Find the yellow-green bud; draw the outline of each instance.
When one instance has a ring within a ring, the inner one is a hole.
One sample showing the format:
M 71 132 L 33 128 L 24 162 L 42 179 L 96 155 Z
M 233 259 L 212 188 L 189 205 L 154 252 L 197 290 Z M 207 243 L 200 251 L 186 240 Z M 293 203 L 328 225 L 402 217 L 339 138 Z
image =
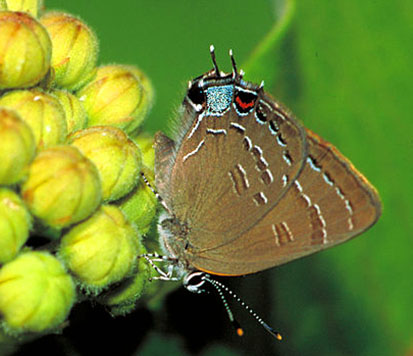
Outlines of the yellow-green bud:
M 0 106 L 0 184 L 12 184 L 18 182 L 27 172 L 29 164 L 33 160 L 36 148 L 33 134 L 30 128 L 19 116 L 16 112 Z
M 116 204 L 124 213 L 130 221 L 136 225 L 140 233 L 144 235 L 149 231 L 154 217 L 155 217 L 157 208 L 157 199 L 153 192 L 145 184 L 142 179 L 135 189 L 125 197 L 119 200 Z M 152 184 L 154 175 L 153 171 L 146 167 L 142 167 L 142 171 L 145 175 L 145 176 Z
M 68 142 L 76 147 L 95 164 L 99 171 L 102 183 L 103 198 L 106 202 L 116 200 L 124 196 L 131 191 L 138 182 L 141 165 L 141 154 L 139 149 L 135 143 L 121 130 L 110 126 L 97 126 L 75 132 L 68 136 Z
M 126 220 L 122 212 L 114 206 L 108 205 L 103 205 L 93 216 L 81 223 L 71 228 L 62 238 L 59 253 L 61 258 L 69 269 L 80 281 L 83 286 L 88 292 L 93 294 L 99 292 L 104 288 L 115 282 L 119 282 L 130 274 L 137 263 L 136 258 L 139 250 L 140 236 L 130 223 Z
M 36 252 L 30 251 L 21 254 L 12 261 L 4 265 L 0 270 L 0 311 L 6 331 L 13 333 L 40 332 L 58 327 L 67 317 L 76 297 L 74 284 L 71 277 L 67 274 L 60 262 L 53 256 L 46 252 Z
M 98 41 L 96 36 L 92 29 L 79 19 L 71 15 L 60 12 L 50 12 L 42 16 L 40 20 L 49 32 L 53 44 L 52 65 L 55 71 L 55 82 L 56 86 L 71 90 L 77 90 L 91 79 L 95 75 L 98 50 Z
M 6 0 L 0 0 L 0 11 L 4 11 L 7 10 Z
M 154 168 L 154 165 L 155 155 L 153 146 L 154 142 L 154 136 L 147 133 L 140 133 L 140 134 L 132 138 L 135 143 L 137 144 L 141 151 L 142 155 L 142 161 L 144 165 L 152 169 Z
M 139 80 L 141 84 L 145 91 L 147 98 L 148 109 L 150 109 L 154 101 L 155 97 L 155 91 L 153 87 L 152 83 L 146 74 L 140 69 L 134 66 L 126 66 L 126 68 L 130 70 Z
M 59 100 L 64 110 L 67 124 L 67 132 L 69 133 L 85 128 L 87 123 L 87 119 L 86 112 L 83 107 L 83 106 L 77 97 L 67 91 L 63 90 L 54 90 L 53 93 Z
M 4 188 L 0 188 L 0 264 L 7 262 L 16 256 L 20 249 L 28 239 L 31 225 L 31 217 L 28 211 L 18 195 L 14 191 Z
M 110 311 L 113 316 L 121 315 L 125 315 L 134 310 L 137 301 L 142 294 L 149 278 L 149 268 L 147 261 L 143 258 L 139 258 L 137 264 L 137 269 L 132 276 L 129 277 L 122 281 L 118 286 L 111 288 L 101 296 L 99 298 L 100 302 L 110 307 Z M 147 253 L 145 247 L 141 244 L 139 244 L 138 255 Z
M 127 129 L 130 134 L 137 132 L 139 127 L 142 122 L 146 117 L 150 111 L 153 105 L 155 97 L 155 92 L 152 83 L 149 79 L 145 73 L 138 68 L 134 66 L 126 66 L 126 68 L 132 72 L 138 79 L 142 87 L 143 91 L 142 95 L 142 99 L 138 109 L 135 115 L 135 119 Z
M 29 15 L 21 12 L 0 11 L 0 46 L 1 50 L 0 59 L 1 66 L 0 77 L 0 89 L 19 88 L 23 88 L 32 86 L 38 83 L 45 76 L 49 69 L 52 49 L 51 42 L 48 33 L 40 23 Z
M 110 125 L 118 127 L 129 133 L 135 130 L 143 120 L 142 110 L 142 106 L 145 102 L 145 92 L 138 78 L 126 66 L 116 65 L 109 65 L 98 68 L 97 74 L 93 81 L 80 90 L 77 94 L 84 105 L 89 119 L 88 126 L 103 125 Z
M 28 178 L 22 186 L 22 196 L 33 215 L 41 219 L 44 224 L 57 228 L 65 227 L 85 219 L 95 211 L 101 200 L 101 185 L 98 171 L 95 166 L 74 147 L 62 145 L 43 150 L 37 156 L 30 167 Z
M 9 92 L 0 98 L 0 105 L 15 110 L 19 115 L 30 127 L 33 131 L 37 147 L 40 149 L 49 147 L 64 142 L 66 138 L 67 131 L 65 114 L 62 106 L 57 98 L 38 89 L 20 90 Z
M 5 0 L 6 5 L 8 10 L 13 11 L 19 11 L 26 12 L 30 14 L 34 17 L 37 17 L 43 5 L 43 1 L 39 0 Z

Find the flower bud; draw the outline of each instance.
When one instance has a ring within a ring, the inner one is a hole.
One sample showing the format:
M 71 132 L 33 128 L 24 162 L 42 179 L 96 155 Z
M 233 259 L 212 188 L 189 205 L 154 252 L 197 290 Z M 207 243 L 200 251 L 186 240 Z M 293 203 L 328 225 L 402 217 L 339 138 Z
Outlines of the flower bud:
M 128 138 L 122 130 L 109 126 L 97 126 L 75 132 L 68 136 L 67 142 L 78 148 L 81 152 L 95 164 L 99 171 L 102 183 L 103 199 L 106 201 L 116 200 L 130 192 L 137 183 L 139 178 L 139 173 L 141 166 L 141 154 L 136 144 Z
M 127 216 L 128 220 L 135 224 L 141 234 L 145 235 L 149 230 L 156 214 L 157 206 L 157 200 L 155 194 L 146 185 L 141 178 L 140 182 L 133 191 L 123 198 L 116 202 L 116 204 L 124 213 Z M 142 171 L 147 179 L 153 184 L 154 176 L 153 171 L 146 167 L 142 167 Z
M 81 223 L 71 228 L 62 238 L 59 251 L 59 255 L 71 272 L 78 278 L 85 289 L 90 293 L 95 294 L 99 292 L 104 288 L 115 282 L 119 282 L 131 273 L 136 264 L 136 258 L 140 243 L 140 237 L 137 232 L 125 218 L 121 211 L 114 206 L 108 205 L 103 205 L 93 216 Z
M 142 161 L 144 165 L 152 169 L 153 169 L 154 165 L 155 155 L 153 146 L 154 142 L 154 137 L 151 135 L 147 133 L 141 133 L 131 139 L 137 144 L 141 151 L 142 155 Z
M 48 33 L 39 22 L 26 13 L 20 12 L 2 11 L 0 14 L 0 37 L 1 59 L 0 84 L 0 89 L 19 88 L 23 88 L 32 86 L 38 83 L 45 76 L 49 69 L 52 49 L 51 42 Z
M 53 256 L 46 252 L 38 252 L 30 251 L 21 254 L 12 261 L 4 265 L 0 270 L 0 311 L 6 331 L 12 333 L 41 332 L 55 328 L 65 320 L 75 300 L 75 286 L 71 278 L 66 272 L 60 262 Z
M 126 66 L 127 70 L 128 69 L 139 79 L 140 83 L 145 91 L 146 97 L 147 95 L 147 100 L 148 108 L 150 109 L 152 105 L 155 98 L 155 92 L 152 83 L 146 74 L 140 69 L 134 66 Z
M 55 85 L 73 91 L 78 89 L 90 80 L 95 75 L 98 50 L 98 41 L 95 34 L 84 22 L 77 18 L 68 14 L 60 12 L 50 12 L 41 17 L 40 21 L 45 26 L 49 33 L 53 44 L 53 50 L 51 62 L 55 72 Z
M 145 289 L 146 284 L 149 278 L 149 267 L 147 262 L 144 258 L 140 258 L 137 263 L 137 267 L 133 275 L 123 280 L 120 284 L 109 290 L 99 297 L 99 302 L 111 308 L 110 311 L 113 316 L 121 315 L 125 315 L 133 311 L 136 305 L 137 300 L 139 299 Z M 140 243 L 137 256 L 143 254 L 147 253 L 145 247 Z
M 28 211 L 18 195 L 14 191 L 4 188 L 0 188 L 0 264 L 7 262 L 16 256 L 20 249 L 28 239 L 31 225 L 31 217 Z
M 16 112 L 0 107 L 0 184 L 13 184 L 21 180 L 21 179 L 27 172 L 29 164 L 33 160 L 36 148 L 33 134 L 30 128 L 19 116 Z
M 89 118 L 88 126 L 103 125 L 110 125 L 118 127 L 129 133 L 135 130 L 143 120 L 144 116 L 142 110 L 142 106 L 145 102 L 146 93 L 139 80 L 127 67 L 119 65 L 109 65 L 98 68 L 96 76 L 93 81 L 80 90 L 77 94 L 84 105 Z
M 53 93 L 59 100 L 64 110 L 66 119 L 68 133 L 82 129 L 86 127 L 87 119 L 86 113 L 81 103 L 77 97 L 67 91 L 63 90 L 54 90 Z
M 41 151 L 37 156 L 30 167 L 28 178 L 22 186 L 22 196 L 32 214 L 39 218 L 45 224 L 55 228 L 63 228 L 86 218 L 95 211 L 101 200 L 101 187 L 99 175 L 95 166 L 74 147 L 61 145 Z
M 33 17 L 37 17 L 39 12 L 41 9 L 43 5 L 43 1 L 39 0 L 5 0 L 6 5 L 8 10 L 13 11 L 17 11 L 26 12 L 33 16 Z
M 125 68 L 131 71 L 138 79 L 142 87 L 142 97 L 141 102 L 137 111 L 135 115 L 135 119 L 127 129 L 128 132 L 131 133 L 137 132 L 140 125 L 149 113 L 153 105 L 155 96 L 155 92 L 152 83 L 143 71 L 138 68 L 134 66 L 125 66 Z
M 9 92 L 0 98 L 0 105 L 15 110 L 24 121 L 29 125 L 33 132 L 37 147 L 41 149 L 49 147 L 64 142 L 67 132 L 65 113 L 62 106 L 57 98 L 51 95 L 36 89 L 30 90 L 20 90 Z

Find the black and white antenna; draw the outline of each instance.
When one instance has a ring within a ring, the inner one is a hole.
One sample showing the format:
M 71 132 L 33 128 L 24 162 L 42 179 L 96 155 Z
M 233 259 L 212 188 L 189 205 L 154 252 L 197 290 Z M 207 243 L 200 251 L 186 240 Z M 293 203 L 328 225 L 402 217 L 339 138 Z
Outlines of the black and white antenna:
M 233 78 L 235 79 L 238 75 L 238 72 L 236 64 L 233 53 L 232 49 L 229 50 L 229 55 L 231 59 L 232 69 Z
M 217 76 L 217 77 L 221 77 L 221 75 L 216 61 L 215 50 L 214 46 L 212 45 L 210 45 L 210 53 L 211 57 L 214 67 L 215 72 Z
M 223 303 L 227 313 L 230 321 L 235 328 L 236 332 L 239 336 L 243 336 L 244 332 L 241 326 L 235 318 L 225 297 L 224 292 L 230 295 L 253 316 L 262 327 L 266 330 L 274 337 L 279 340 L 282 340 L 282 337 L 280 333 L 276 331 L 271 327 L 254 311 L 239 297 L 235 293 L 222 283 L 215 280 L 211 278 L 209 274 L 200 271 L 196 271 L 188 274 L 184 279 L 184 284 L 185 288 L 194 293 L 199 293 L 206 292 L 206 290 L 202 288 L 203 284 L 207 282 L 214 287 L 217 291 Z

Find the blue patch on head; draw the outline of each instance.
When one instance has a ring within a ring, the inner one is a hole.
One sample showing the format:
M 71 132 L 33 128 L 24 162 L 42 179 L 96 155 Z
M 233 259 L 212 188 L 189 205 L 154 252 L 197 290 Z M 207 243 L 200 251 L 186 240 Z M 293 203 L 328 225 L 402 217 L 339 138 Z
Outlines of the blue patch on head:
M 207 88 L 206 91 L 207 115 L 218 116 L 222 115 L 230 106 L 233 97 L 234 87 L 233 85 L 225 85 L 223 86 L 216 86 Z

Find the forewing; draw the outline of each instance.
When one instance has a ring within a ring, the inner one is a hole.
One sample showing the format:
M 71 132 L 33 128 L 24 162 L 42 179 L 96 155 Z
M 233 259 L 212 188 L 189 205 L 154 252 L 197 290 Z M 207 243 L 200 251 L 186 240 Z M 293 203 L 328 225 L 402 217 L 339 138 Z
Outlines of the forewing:
M 184 137 L 176 155 L 176 159 L 171 172 L 170 183 L 172 211 L 181 222 L 187 223 L 190 230 L 189 243 L 193 251 L 218 247 L 238 238 L 242 234 L 262 219 L 267 213 L 275 208 L 303 167 L 306 151 L 305 131 L 299 124 L 277 105 L 267 103 L 271 101 L 266 97 L 259 96 L 256 103 L 256 108 L 246 115 L 241 117 L 235 110 L 229 110 L 222 116 L 199 116 Z

